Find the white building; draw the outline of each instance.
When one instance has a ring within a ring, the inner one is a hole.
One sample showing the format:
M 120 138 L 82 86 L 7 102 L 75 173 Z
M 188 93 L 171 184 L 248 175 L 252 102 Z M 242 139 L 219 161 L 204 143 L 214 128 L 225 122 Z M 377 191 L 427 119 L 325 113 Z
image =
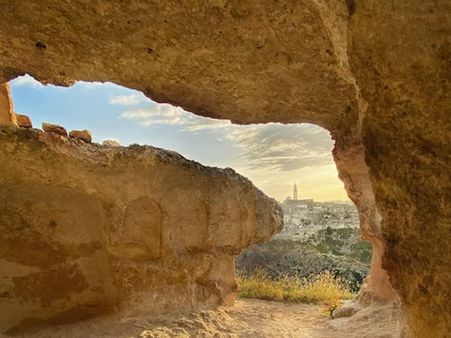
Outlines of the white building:
M 316 202 L 312 199 L 297 199 L 297 186 L 295 185 L 293 192 L 293 198 L 287 197 L 282 204 L 282 208 L 284 212 L 284 228 L 278 236 L 287 237 L 307 237 L 320 230 L 329 227 L 334 229 L 345 228 L 359 228 L 359 222 L 358 211 L 352 202 L 347 201 Z

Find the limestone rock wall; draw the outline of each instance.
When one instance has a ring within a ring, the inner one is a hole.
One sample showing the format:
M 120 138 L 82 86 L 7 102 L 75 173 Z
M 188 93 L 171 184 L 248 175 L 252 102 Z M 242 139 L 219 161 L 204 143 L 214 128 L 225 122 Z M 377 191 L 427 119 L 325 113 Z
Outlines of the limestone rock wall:
M 105 147 L 34 130 L 2 128 L 0 135 L 0 329 L 12 333 L 41 324 L 71 321 L 108 312 L 115 308 L 142 307 L 151 315 L 221 304 L 232 304 L 235 289 L 234 270 L 234 257 L 251 244 L 267 240 L 282 228 L 282 214 L 278 204 L 255 188 L 251 182 L 229 169 L 209 168 L 188 160 L 175 153 L 145 146 Z
M 360 291 L 358 298 L 360 302 L 367 303 L 374 301 L 380 301 L 384 302 L 397 300 L 398 296 L 391 284 L 387 272 L 382 266 L 381 262 L 385 247 L 385 241 L 381 233 L 381 216 L 377 207 L 368 168 L 365 162 L 365 155 L 363 146 L 359 140 L 354 142 L 343 144 L 336 142 L 333 152 L 334 158 L 339 172 L 340 178 L 344 183 L 348 195 L 355 204 L 359 211 L 360 231 L 361 238 L 364 240 L 370 240 L 372 244 L 372 255 L 370 276 L 366 278 L 365 282 Z
M 359 1 L 349 23 L 351 64 L 359 86 L 369 106 L 362 124 L 362 137 L 377 204 L 382 217 L 381 232 L 386 244 L 382 261 L 383 266 L 388 272 L 392 283 L 402 298 L 406 311 L 407 319 L 413 335 L 419 337 L 446 337 L 451 331 L 451 313 L 448 305 L 451 300 L 451 230 L 450 226 L 451 166 L 450 148 L 451 140 L 451 15 L 451 5 L 449 1 L 429 1 L 425 2 L 405 0 L 400 2 L 372 1 Z
M 357 116 L 354 87 L 342 70 L 342 61 L 337 59 L 334 36 L 324 24 L 316 0 L 288 1 L 185 1 L 92 1 L 62 4 L 56 0 L 35 0 L 19 2 L 7 0 L 0 3 L 3 9 L 0 14 L 0 47 L 2 54 L 0 61 L 0 82 L 6 82 L 23 73 L 30 74 L 43 83 L 70 85 L 76 80 L 95 81 L 109 81 L 139 90 L 156 101 L 175 104 L 197 114 L 247 123 L 280 121 L 298 123 L 301 119 L 326 126 L 349 128 Z M 339 17 L 345 14 L 345 5 L 338 3 Z M 27 19 L 16 25 L 18 17 Z M 342 48 L 345 40 L 337 44 Z
M 356 144 L 361 146 L 360 168 L 369 171 L 361 186 L 370 188 L 349 195 L 365 194 L 367 202 L 373 199 L 376 204 L 359 208 L 381 216 L 370 231 L 379 244 L 379 272 L 387 271 L 390 282 L 398 292 L 405 307 L 412 334 L 418 337 L 442 337 L 451 332 L 451 316 L 449 310 L 451 276 L 450 215 L 450 118 L 451 8 L 448 0 L 424 1 L 411 0 L 385 1 L 370 0 L 228 1 L 181 2 L 177 1 L 143 2 L 62 2 L 53 0 L 25 1 L 0 1 L 0 83 L 27 72 L 44 83 L 70 85 L 76 80 L 109 81 L 140 90 L 154 100 L 176 104 L 197 114 L 229 119 L 239 123 L 266 122 L 312 122 L 330 130 L 344 159 Z M 351 169 L 339 165 L 340 175 L 347 180 L 348 189 L 359 186 Z
M 13 110 L 13 103 L 11 97 L 9 85 L 8 83 L 0 83 L 0 126 L 14 126 L 16 123 L 16 119 L 15 114 Z

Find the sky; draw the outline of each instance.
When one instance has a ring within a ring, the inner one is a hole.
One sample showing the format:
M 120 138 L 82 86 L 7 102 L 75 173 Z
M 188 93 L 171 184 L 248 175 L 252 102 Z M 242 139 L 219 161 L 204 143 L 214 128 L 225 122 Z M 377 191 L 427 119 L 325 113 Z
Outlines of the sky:
M 63 125 L 67 130 L 80 129 L 87 129 L 92 132 L 94 141 L 100 143 L 106 139 L 113 139 L 124 145 L 136 143 L 149 145 L 175 151 L 187 158 L 209 166 L 225 168 L 229 166 L 240 174 L 249 178 L 254 184 L 268 195 L 282 201 L 292 193 L 294 183 L 298 184 L 298 198 L 313 198 L 318 201 L 348 200 L 343 184 L 339 179 L 331 153 L 333 143 L 328 132 L 320 127 L 309 124 L 257 124 L 244 126 L 231 124 L 229 120 L 217 120 L 198 116 L 172 105 L 155 103 L 139 92 L 110 83 L 86 82 L 79 82 L 68 88 L 50 85 L 44 86 L 30 76 L 26 75 L 10 81 L 15 111 L 30 116 L 35 128 L 40 128 L 43 122 Z

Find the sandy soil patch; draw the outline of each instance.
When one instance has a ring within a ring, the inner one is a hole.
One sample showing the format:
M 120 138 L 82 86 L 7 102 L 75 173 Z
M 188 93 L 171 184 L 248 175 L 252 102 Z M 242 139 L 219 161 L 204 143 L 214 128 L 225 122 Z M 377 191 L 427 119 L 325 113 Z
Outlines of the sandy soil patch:
M 306 304 L 290 304 L 278 302 L 246 299 L 236 301 L 235 307 L 222 307 L 218 309 L 201 311 L 188 315 L 157 318 L 153 317 L 148 317 L 143 313 L 133 313 L 97 318 L 78 323 L 49 327 L 21 337 L 44 337 L 48 338 L 59 337 L 75 338 L 96 337 L 111 337 L 162 338 L 177 337 L 181 338 L 190 337 L 269 337 L 324 338 L 331 337 L 338 338 L 342 337 L 351 338 L 388 338 L 401 336 L 402 323 L 400 307 L 394 304 L 380 305 L 373 305 L 362 308 L 351 317 L 343 318 L 329 319 L 324 313 L 321 306 Z

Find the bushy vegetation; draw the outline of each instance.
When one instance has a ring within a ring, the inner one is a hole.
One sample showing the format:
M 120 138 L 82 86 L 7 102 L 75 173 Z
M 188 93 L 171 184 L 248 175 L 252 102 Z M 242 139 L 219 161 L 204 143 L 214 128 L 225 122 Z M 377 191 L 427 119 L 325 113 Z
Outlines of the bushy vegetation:
M 269 300 L 323 304 L 334 304 L 334 308 L 342 300 L 352 298 L 354 295 L 347 287 L 345 283 L 339 278 L 334 278 L 330 272 L 324 272 L 310 279 L 286 275 L 276 278 L 272 278 L 267 272 L 262 269 L 257 269 L 250 275 L 246 275 L 242 272 L 238 272 L 237 280 L 238 284 L 238 296 L 242 298 L 253 298 Z
M 372 252 L 372 248 L 370 243 L 362 241 L 362 242 L 355 243 L 351 245 L 351 255 L 356 258 L 361 262 L 367 263 L 371 262 Z

